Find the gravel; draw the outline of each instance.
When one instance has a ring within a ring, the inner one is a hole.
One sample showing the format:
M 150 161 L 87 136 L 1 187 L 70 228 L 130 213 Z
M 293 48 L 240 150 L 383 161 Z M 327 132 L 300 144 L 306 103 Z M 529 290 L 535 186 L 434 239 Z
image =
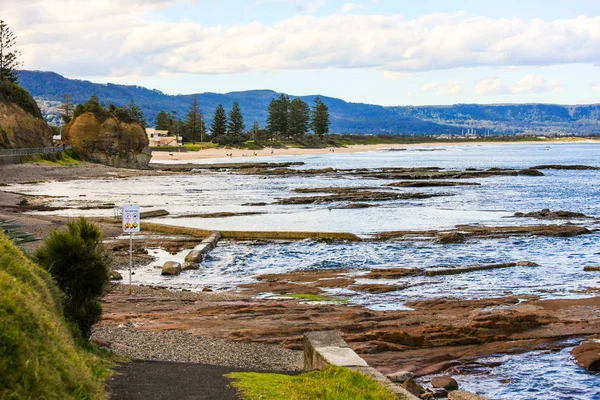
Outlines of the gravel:
M 207 364 L 247 369 L 271 371 L 275 370 L 288 371 L 301 371 L 303 367 L 303 352 L 286 349 L 276 345 L 257 343 L 237 342 L 221 339 L 217 339 L 195 336 L 187 332 L 175 331 L 145 331 L 121 325 L 101 325 L 96 325 L 92 336 L 92 340 L 104 347 L 108 347 L 117 354 L 136 359 Z

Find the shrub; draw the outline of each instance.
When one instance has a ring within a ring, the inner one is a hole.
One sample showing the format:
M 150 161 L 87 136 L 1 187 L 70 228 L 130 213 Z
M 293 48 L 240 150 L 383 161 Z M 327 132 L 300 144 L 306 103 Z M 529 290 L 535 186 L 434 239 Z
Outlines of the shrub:
M 56 231 L 50 235 L 35 254 L 38 263 L 49 271 L 65 295 L 64 308 L 67 315 L 76 323 L 82 336 L 87 340 L 90 336 L 92 327 L 100 318 L 102 310 L 100 300 L 108 283 L 108 260 L 102 246 L 102 234 L 98 227 L 84 218 L 68 223 L 66 231 Z

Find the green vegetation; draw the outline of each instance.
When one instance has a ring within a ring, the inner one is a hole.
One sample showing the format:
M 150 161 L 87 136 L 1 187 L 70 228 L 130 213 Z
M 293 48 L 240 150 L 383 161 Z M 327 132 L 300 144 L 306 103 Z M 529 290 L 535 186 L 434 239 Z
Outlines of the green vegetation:
M 21 56 L 21 52 L 17 50 L 11 50 L 16 43 L 16 37 L 8 27 L 8 25 L 2 20 L 0 20 L 0 81 L 6 81 L 14 83 L 18 82 L 18 70 L 23 64 L 17 59 Z
M 342 298 L 338 298 L 320 295 L 314 294 L 307 294 L 298 293 L 294 294 L 288 294 L 281 296 L 283 297 L 292 298 L 305 301 L 312 302 L 328 302 L 342 304 L 348 304 L 348 299 Z
M 393 393 L 368 377 L 341 367 L 331 366 L 324 370 L 306 373 L 297 376 L 263 373 L 232 373 L 225 376 L 234 380 L 233 385 L 239 390 L 246 400 L 345 400 L 349 399 L 358 400 L 394 400 L 398 399 Z
M 206 138 L 206 125 L 202 114 L 200 110 L 200 106 L 198 101 L 198 97 L 195 93 L 192 97 L 190 109 L 185 120 L 182 124 L 181 134 L 182 132 L 183 141 L 195 144 L 198 140 L 202 143 Z
M 74 120 L 79 116 L 87 112 L 94 113 L 97 118 L 102 122 L 112 116 L 116 117 L 121 121 L 127 123 L 131 123 L 138 122 L 143 128 L 146 124 L 145 118 L 140 108 L 139 108 L 132 99 L 127 107 L 118 107 L 110 102 L 107 108 L 99 102 L 99 97 L 94 93 L 87 102 L 77 105 L 74 109 L 72 119 Z M 64 104 L 62 108 L 66 108 Z
M 0 234 L 0 399 L 106 399 L 103 382 L 110 374 L 110 362 L 93 354 L 90 347 L 78 344 L 74 339 L 64 317 L 61 305 L 62 295 L 49 274 L 30 260 L 2 234 Z
M 78 165 L 82 163 L 81 159 L 78 153 L 73 149 L 68 149 L 59 153 L 40 155 L 26 156 L 21 158 L 21 163 L 40 163 L 52 165 L 69 166 Z
M 108 260 L 102 246 L 103 235 L 98 227 L 82 217 L 77 220 L 67 223 L 67 231 L 56 231 L 49 236 L 35 254 L 35 258 L 40 265 L 50 272 L 65 295 L 64 300 L 64 307 L 67 314 L 77 325 L 82 336 L 87 340 L 91 334 L 91 327 L 100 319 L 102 311 L 100 300 L 108 283 Z
M 203 149 L 208 149 L 215 148 L 219 147 L 218 144 L 211 142 L 199 142 L 195 144 L 186 143 L 182 146 L 184 147 L 189 151 L 199 151 Z
M 42 114 L 36 102 L 30 94 L 23 88 L 17 84 L 8 80 L 0 81 L 0 102 L 14 102 L 26 112 L 38 118 L 43 119 Z
M 311 125 L 316 136 L 321 138 L 329 133 L 330 123 L 329 108 L 322 101 L 318 95 L 314 100 L 314 104 L 311 116 Z

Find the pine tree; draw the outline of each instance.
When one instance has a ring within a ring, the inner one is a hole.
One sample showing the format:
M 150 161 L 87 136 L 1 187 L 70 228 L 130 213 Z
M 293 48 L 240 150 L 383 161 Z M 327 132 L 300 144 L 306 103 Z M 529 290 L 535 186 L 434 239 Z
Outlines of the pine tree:
M 257 136 L 260 130 L 259 124 L 257 120 L 255 120 L 253 124 L 252 133 L 252 137 L 255 141 L 257 138 Z
M 137 105 L 133 99 L 132 98 L 129 105 L 126 110 L 129 114 L 131 118 L 139 123 L 144 129 L 148 126 L 145 117 L 141 108 Z
M 222 104 L 219 104 L 216 109 L 214 114 L 213 121 L 211 127 L 211 133 L 213 141 L 220 136 L 224 136 L 227 132 L 227 117 L 226 112 Z
M 311 124 L 315 134 L 321 138 L 329 132 L 330 119 L 328 108 L 322 101 L 318 95 L 315 99 L 312 111 L 312 117 Z
M 184 125 L 184 137 L 186 141 L 190 141 L 195 144 L 199 137 L 201 143 L 204 141 L 205 126 L 198 99 L 198 97 L 195 93 L 192 98 L 192 101 L 190 106 L 190 110 L 187 115 Z
M 227 134 L 234 140 L 243 134 L 245 129 L 245 126 L 242 114 L 238 102 L 234 102 L 231 110 L 229 116 Z
M 308 104 L 302 100 L 297 98 L 290 103 L 289 114 L 289 134 L 293 137 L 299 137 L 304 135 L 308 132 L 310 124 L 310 108 Z
M 63 103 L 61 107 L 62 111 L 61 117 L 63 121 L 65 124 L 70 122 L 73 116 L 74 105 L 73 104 L 73 95 L 71 94 L 65 94 L 63 97 Z
M 273 99 L 270 103 L 268 109 L 267 128 L 272 137 L 277 136 L 287 137 L 289 128 L 288 123 L 288 117 L 290 105 L 290 101 L 288 96 L 282 93 L 278 100 Z
M 160 130 L 168 130 L 170 126 L 170 122 L 169 115 L 164 111 L 160 111 L 156 117 L 155 120 L 155 129 Z
M 0 81 L 7 80 L 17 84 L 18 80 L 18 76 L 17 69 L 24 65 L 17 59 L 21 56 L 21 52 L 17 50 L 11 50 L 16 43 L 16 37 L 8 27 L 8 25 L 2 20 L 0 20 Z

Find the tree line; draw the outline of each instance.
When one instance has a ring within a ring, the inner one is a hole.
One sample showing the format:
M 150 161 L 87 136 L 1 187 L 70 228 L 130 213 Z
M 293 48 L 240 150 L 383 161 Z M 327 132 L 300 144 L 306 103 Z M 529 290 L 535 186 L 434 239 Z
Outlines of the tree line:
M 176 111 L 167 112 L 160 111 L 155 120 L 155 128 L 159 130 L 168 130 L 171 134 L 182 135 L 184 142 L 192 143 L 210 141 L 222 145 L 240 145 L 249 140 L 261 141 L 292 140 L 300 138 L 312 131 L 316 137 L 322 138 L 329 133 L 330 121 L 329 108 L 318 96 L 315 100 L 312 109 L 304 100 L 297 98 L 290 101 L 289 96 L 282 94 L 279 98 L 271 100 L 267 110 L 268 114 L 266 127 L 262 129 L 256 120 L 248 131 L 239 103 L 235 101 L 228 112 L 220 103 L 215 110 L 209 130 L 206 129 L 206 120 L 200 109 L 197 95 L 193 95 L 189 111 L 183 119 L 178 119 Z

